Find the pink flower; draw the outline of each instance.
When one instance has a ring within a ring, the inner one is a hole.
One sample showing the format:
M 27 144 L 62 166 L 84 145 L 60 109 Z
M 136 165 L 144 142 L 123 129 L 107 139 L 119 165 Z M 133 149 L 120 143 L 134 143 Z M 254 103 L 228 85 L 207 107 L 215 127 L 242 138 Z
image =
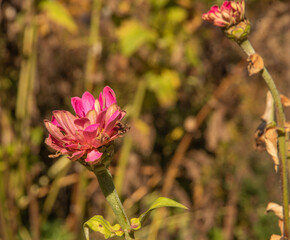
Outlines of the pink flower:
M 206 13 L 202 15 L 202 18 L 206 21 L 210 22 L 217 26 L 224 28 L 227 28 L 233 25 L 235 25 L 244 20 L 245 16 L 245 4 L 244 0 L 239 1 L 241 2 L 229 1 L 225 1 L 220 8 L 217 6 L 212 6 L 210 10 Z
M 121 136 L 127 129 L 120 122 L 125 115 L 125 111 L 121 110 L 117 103 L 115 93 L 110 87 L 106 86 L 100 94 L 98 99 L 95 99 L 89 92 L 85 92 L 82 96 L 82 98 L 74 97 L 70 100 L 76 114 L 74 115 L 67 111 L 61 110 L 53 111 L 52 121 L 44 120 L 45 125 L 49 132 L 49 136 L 45 141 L 48 146 L 57 151 L 56 156 L 64 154 L 68 154 L 70 160 L 76 160 L 81 158 L 85 158 L 85 162 L 97 164 L 101 158 L 103 153 L 99 151 L 101 147 Z

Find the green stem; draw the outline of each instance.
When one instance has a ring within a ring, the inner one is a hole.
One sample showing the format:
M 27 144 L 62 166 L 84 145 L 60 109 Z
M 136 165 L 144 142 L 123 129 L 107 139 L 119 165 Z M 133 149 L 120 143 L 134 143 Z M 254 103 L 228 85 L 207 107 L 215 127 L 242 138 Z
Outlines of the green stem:
M 104 195 L 106 199 L 110 205 L 122 229 L 124 230 L 125 234 L 125 239 L 129 240 L 134 239 L 135 239 L 134 236 L 133 232 L 130 232 L 131 227 L 128 219 L 118 195 L 114 185 L 112 177 L 109 171 L 106 167 L 103 168 L 96 168 L 95 167 L 94 172 L 97 177 L 99 184 Z
M 282 105 L 280 95 L 276 87 L 275 83 L 267 69 L 265 68 L 260 72 L 267 85 L 273 97 L 276 109 L 277 117 L 277 132 L 278 136 L 279 156 L 280 162 L 279 167 L 281 175 L 282 190 L 283 198 L 283 214 L 284 222 L 283 220 L 284 227 L 284 231 L 283 236 L 287 238 L 289 237 L 289 211 L 288 180 L 288 168 L 287 153 L 286 140 L 287 134 L 285 130 L 285 116 Z M 248 40 L 246 40 L 239 44 L 240 46 L 246 53 L 249 56 L 255 53 L 255 51 L 251 44 Z

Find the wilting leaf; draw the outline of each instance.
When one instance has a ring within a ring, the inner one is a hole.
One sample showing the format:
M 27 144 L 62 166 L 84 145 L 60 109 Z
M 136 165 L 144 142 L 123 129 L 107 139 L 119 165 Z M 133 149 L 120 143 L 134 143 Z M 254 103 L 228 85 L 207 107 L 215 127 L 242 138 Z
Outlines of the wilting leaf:
M 265 133 L 265 138 L 266 150 L 270 156 L 271 156 L 275 166 L 275 167 L 276 172 L 279 164 L 278 152 L 277 145 L 277 133 L 276 128 L 268 128 Z
M 266 103 L 266 107 L 264 113 L 261 118 L 267 123 L 271 123 L 269 122 L 273 121 L 274 115 L 274 103 L 273 98 L 269 90 L 267 93 Z
M 279 218 L 278 225 L 282 234 L 283 230 L 283 207 L 281 205 L 271 202 L 269 202 L 266 209 L 268 213 L 269 212 L 272 212 Z M 281 238 L 281 236 L 276 235 L 272 235 L 270 240 L 272 240 L 277 239 L 276 237 L 278 236 L 279 237 L 278 239 L 280 240 L 280 238 Z
M 281 236 L 275 234 L 271 235 L 271 236 L 270 240 L 281 240 L 282 236 Z
M 290 107 L 290 99 L 283 95 L 280 95 L 282 104 L 284 105 L 282 106 L 289 107 Z
M 130 20 L 123 22 L 123 23 L 119 29 L 118 28 L 117 34 L 120 40 L 121 48 L 122 53 L 127 56 L 131 55 L 137 50 L 145 43 L 152 41 L 155 37 L 155 34 L 150 30 L 144 27 L 142 24 L 135 20 Z
M 77 27 L 73 19 L 70 14 L 64 6 L 60 3 L 56 1 L 53 1 L 48 0 L 44 1 L 41 1 L 39 5 L 40 9 L 45 12 L 50 20 L 56 24 L 61 26 L 65 28 L 69 31 L 73 33 L 75 33 L 77 31 Z
M 139 219 L 142 226 L 143 225 L 145 221 L 148 217 L 150 214 L 152 210 L 164 207 L 175 207 L 179 208 L 188 209 L 185 206 L 171 199 L 163 197 L 159 197 L 158 199 L 153 202 L 153 203 L 147 211 L 141 215 L 140 215 Z
M 124 233 L 121 228 L 119 224 L 117 224 L 113 226 L 111 226 L 111 224 L 100 215 L 96 215 L 86 222 L 85 222 L 83 226 L 86 240 L 89 240 L 89 229 L 93 230 L 91 231 L 99 232 L 104 235 L 104 237 L 107 239 L 116 236 L 122 236 Z
M 177 72 L 170 70 L 166 69 L 162 71 L 160 75 L 158 74 L 152 73 L 148 73 L 146 77 L 147 77 L 148 86 L 150 90 L 154 91 L 160 104 L 164 107 L 172 106 L 175 102 L 177 100 L 177 96 L 176 91 L 180 85 L 180 80 Z
M 264 69 L 264 63 L 262 57 L 256 53 L 255 53 L 251 55 L 250 56 L 248 59 L 249 64 L 248 65 L 248 71 L 250 76 L 259 72 Z
M 283 219 L 283 210 L 282 206 L 281 206 L 278 204 L 271 202 L 269 202 L 266 209 L 267 212 L 273 212 L 277 217 L 278 215 L 279 219 Z

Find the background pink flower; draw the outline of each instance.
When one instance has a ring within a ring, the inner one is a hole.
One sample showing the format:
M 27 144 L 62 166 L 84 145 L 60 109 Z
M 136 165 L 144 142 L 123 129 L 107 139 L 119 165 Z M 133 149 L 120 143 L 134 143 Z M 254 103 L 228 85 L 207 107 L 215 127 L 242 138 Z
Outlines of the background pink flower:
M 99 151 L 99 148 L 107 144 L 120 136 L 124 133 L 124 128 L 120 121 L 125 115 L 125 111 L 121 110 L 117 103 L 115 93 L 110 87 L 106 86 L 96 100 L 90 92 L 85 92 L 82 96 L 82 98 L 74 97 L 70 100 L 76 115 L 74 115 L 67 111 L 61 110 L 53 111 L 52 121 L 44 120 L 45 125 L 49 132 L 49 136 L 45 141 L 47 145 L 57 151 L 56 156 L 63 154 L 68 154 L 70 160 L 76 160 L 84 157 L 86 162 L 95 163 L 99 162 L 103 153 Z

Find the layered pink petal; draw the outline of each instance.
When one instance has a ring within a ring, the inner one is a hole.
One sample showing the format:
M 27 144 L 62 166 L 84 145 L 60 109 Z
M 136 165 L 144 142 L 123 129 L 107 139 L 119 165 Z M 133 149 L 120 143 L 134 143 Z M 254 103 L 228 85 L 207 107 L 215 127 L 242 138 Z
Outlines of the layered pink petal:
M 84 117 L 85 116 L 85 112 L 84 111 L 82 99 L 78 97 L 75 97 L 71 98 L 71 103 L 76 114 L 80 116 L 80 117 Z
M 97 137 L 98 130 L 99 126 L 99 124 L 95 124 L 88 126 L 83 132 L 83 133 L 85 141 L 90 142 L 95 138 Z
M 56 125 L 51 122 L 47 120 L 44 120 L 44 122 L 45 126 L 51 135 L 55 137 L 54 138 L 61 142 L 64 137 L 64 136 L 60 130 L 60 128 L 56 126 Z
M 100 152 L 96 150 L 94 150 L 90 151 L 87 155 L 87 158 L 84 160 L 87 162 L 91 162 L 89 163 L 96 162 L 97 160 L 101 160 L 100 159 L 103 154 L 103 153 Z
M 74 135 L 74 134 L 77 129 L 77 128 L 74 123 L 74 122 L 76 119 L 77 118 L 70 113 L 71 112 L 65 111 L 53 111 L 53 115 L 56 119 L 59 124 L 63 127 L 64 131 L 68 134 Z
M 68 154 L 70 160 L 76 160 L 86 156 L 85 161 L 95 164 L 100 160 L 103 153 L 99 152 L 98 149 L 120 136 L 120 125 L 117 123 L 125 116 L 125 112 L 121 110 L 117 104 L 115 93 L 111 88 L 106 86 L 100 94 L 98 99 L 94 99 L 93 95 L 88 92 L 83 93 L 82 98 L 76 97 L 72 98 L 71 101 L 76 116 L 72 115 L 70 112 L 59 110 L 53 112 L 53 116 L 51 121 L 45 120 L 44 123 L 50 134 L 45 141 L 47 145 L 61 154 Z
M 96 110 L 93 109 L 91 110 L 87 113 L 86 118 L 88 118 L 90 120 L 90 124 L 94 124 L 97 123 L 97 114 Z
M 74 120 L 74 124 L 78 127 L 77 128 L 83 129 L 90 125 L 91 124 L 89 119 L 87 118 L 81 118 Z
M 94 109 L 95 99 L 91 93 L 87 92 L 85 92 L 82 96 L 82 103 L 85 115 L 86 113 L 93 109 Z
M 114 92 L 110 87 L 106 86 L 103 90 L 103 96 L 105 99 L 105 107 L 107 108 L 113 104 L 117 103 L 116 102 L 116 96 Z
M 85 151 L 79 151 L 75 152 L 71 155 L 73 156 L 68 157 L 70 160 L 74 161 L 82 157 L 85 153 Z
M 108 120 L 107 122 L 106 120 L 106 125 L 104 129 L 104 132 L 109 133 L 110 133 L 110 132 L 115 125 L 116 123 L 119 119 L 120 115 L 121 115 L 119 111 L 116 111 Z
M 48 146 L 57 151 L 61 151 L 63 148 L 61 142 L 57 141 L 57 139 L 53 138 L 51 134 L 49 134 L 49 135 L 45 140 L 45 142 Z

